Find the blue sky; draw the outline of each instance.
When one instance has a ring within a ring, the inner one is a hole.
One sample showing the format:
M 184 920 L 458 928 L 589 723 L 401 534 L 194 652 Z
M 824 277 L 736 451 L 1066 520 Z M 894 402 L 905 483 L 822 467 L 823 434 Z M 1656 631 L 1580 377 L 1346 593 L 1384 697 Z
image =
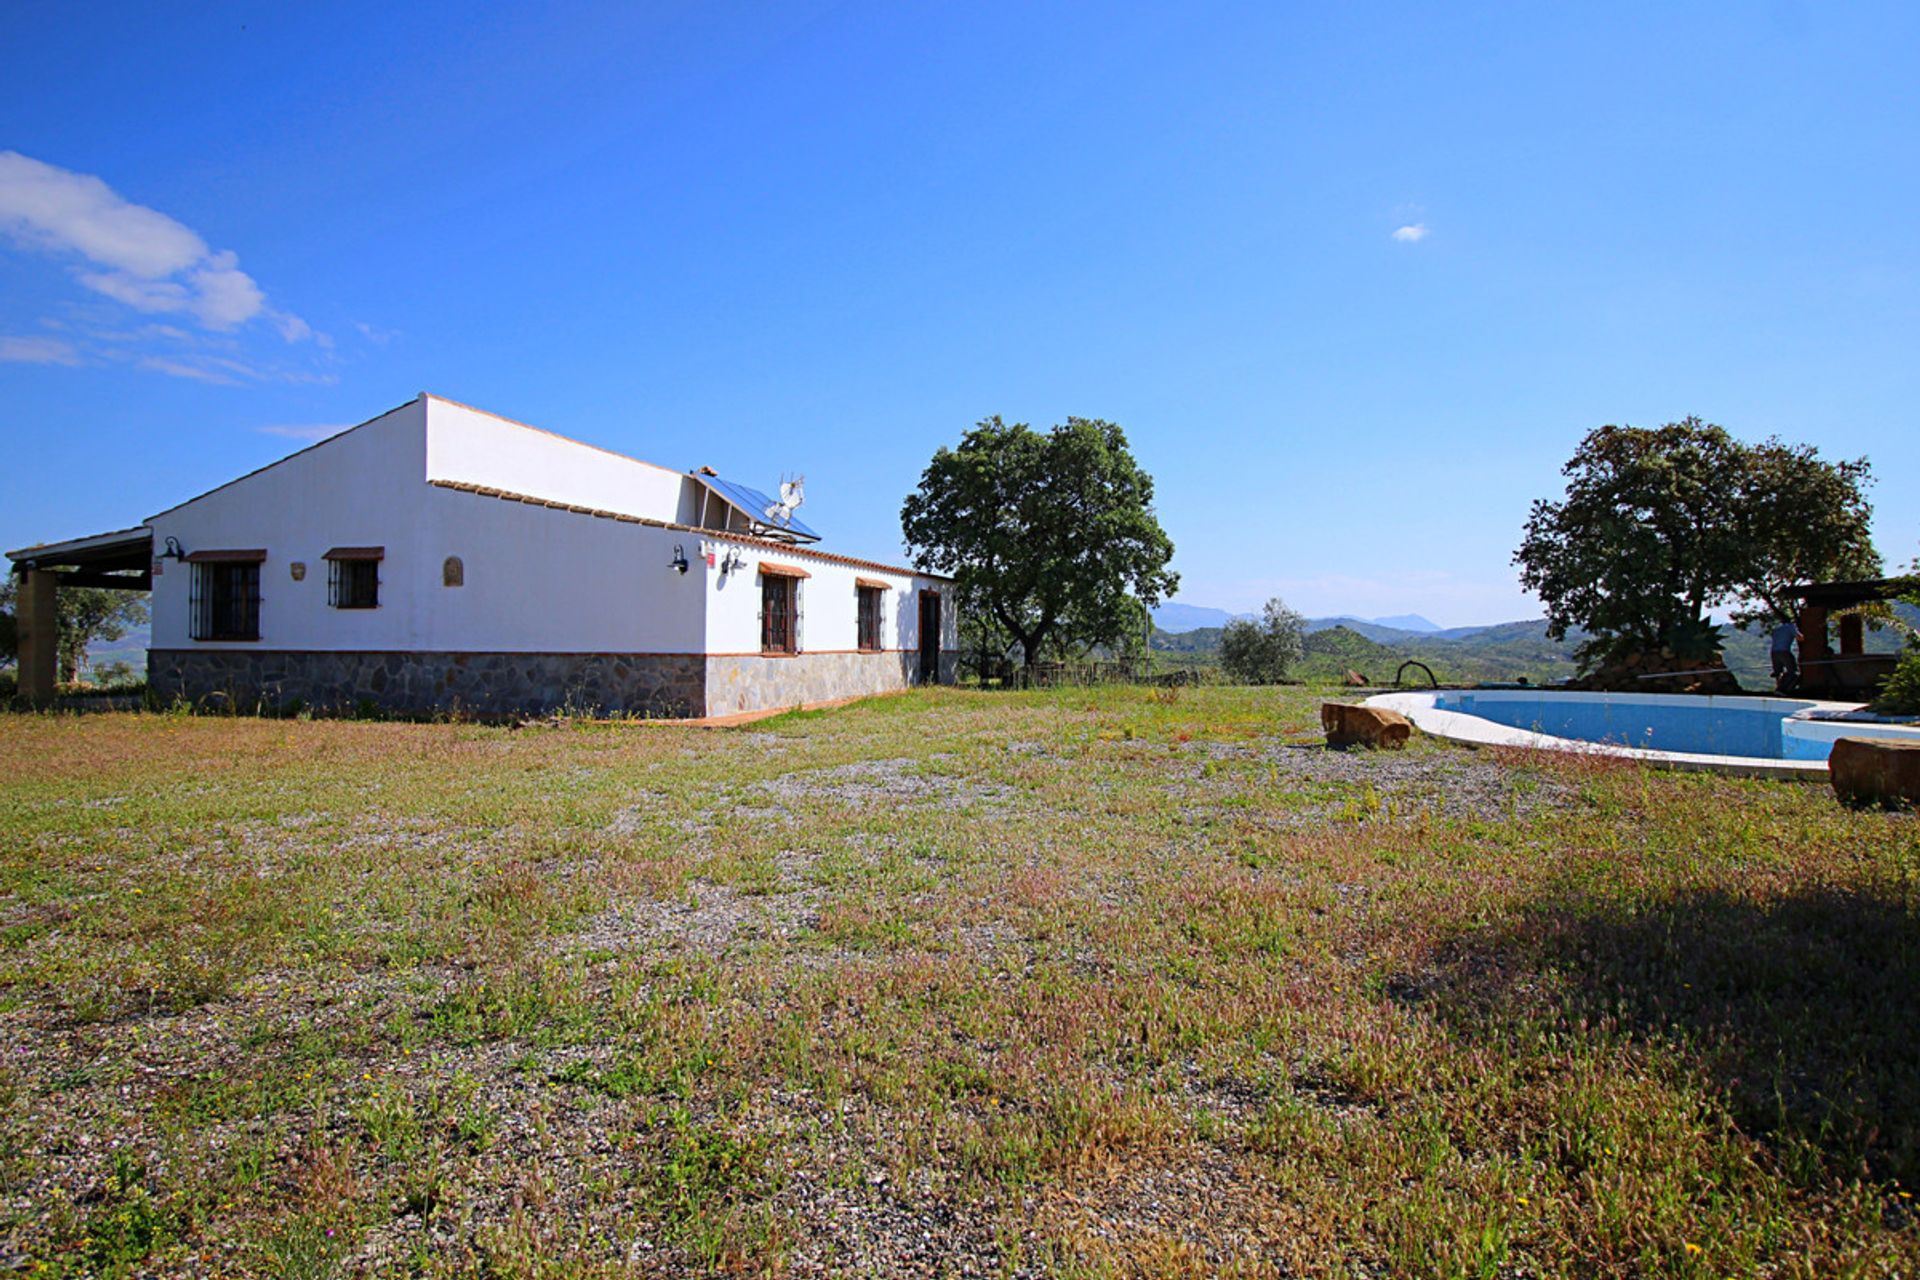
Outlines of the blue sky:
M 1877 539 L 1892 561 L 1920 549 L 1920 5 L 1732 5 L 552 5 L 477 18 L 465 4 L 127 7 L 119 12 L 13 2 L 0 10 L 0 205 L 0 544 L 10 547 L 119 527 L 426 389 L 674 467 L 707 464 L 759 486 L 804 470 L 810 521 L 845 551 L 897 554 L 899 504 L 933 451 L 990 413 L 1043 426 L 1073 414 L 1118 420 L 1154 476 L 1187 601 L 1245 610 L 1276 591 L 1310 614 L 1419 611 L 1447 626 L 1531 615 L 1508 562 L 1531 499 L 1558 492 L 1558 469 L 1588 428 L 1702 415 L 1751 440 L 1773 433 L 1876 464 Z

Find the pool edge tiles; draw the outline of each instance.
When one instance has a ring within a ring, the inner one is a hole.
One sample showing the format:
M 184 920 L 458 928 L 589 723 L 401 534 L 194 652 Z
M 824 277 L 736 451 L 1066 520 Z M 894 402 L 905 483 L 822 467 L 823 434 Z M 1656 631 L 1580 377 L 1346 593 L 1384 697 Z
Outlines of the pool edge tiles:
M 1823 763 L 1829 758 L 1834 742 L 1841 738 L 1883 739 L 1901 742 L 1920 742 L 1920 724 L 1910 719 L 1884 717 L 1856 720 L 1830 718 L 1817 711 L 1796 713 L 1783 723 L 1783 756 L 1789 760 L 1817 760 Z
M 1656 767 L 1750 777 L 1823 782 L 1829 774 L 1825 760 L 1788 759 L 1701 752 L 1670 751 L 1564 737 L 1509 726 L 1466 711 L 1450 710 L 1440 704 L 1445 692 L 1380 694 L 1365 700 L 1365 705 L 1396 711 L 1408 717 L 1423 733 L 1473 746 L 1496 746 L 1577 754 L 1598 754 L 1638 760 Z M 1688 695 L 1620 694 L 1503 690 L 1473 692 L 1476 706 L 1505 694 L 1510 701 L 1577 700 L 1592 703 L 1677 709 L 1680 705 L 1703 713 L 1716 709 L 1712 704 L 1742 703 L 1741 711 L 1777 708 L 1782 722 L 1790 714 L 1806 709 L 1849 710 L 1856 705 L 1741 696 L 1707 697 Z

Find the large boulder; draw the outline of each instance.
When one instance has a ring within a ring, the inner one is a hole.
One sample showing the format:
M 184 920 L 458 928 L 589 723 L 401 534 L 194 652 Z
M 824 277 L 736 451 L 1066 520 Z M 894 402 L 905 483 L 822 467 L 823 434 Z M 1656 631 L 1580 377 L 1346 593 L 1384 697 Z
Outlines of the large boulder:
M 1829 759 L 1830 782 L 1837 796 L 1847 803 L 1920 807 L 1920 743 L 1882 739 L 1840 738 L 1834 744 Z
M 1328 702 L 1321 705 L 1321 717 L 1329 745 L 1335 747 L 1359 746 L 1395 749 L 1403 747 L 1413 733 L 1413 726 L 1406 717 L 1394 711 L 1353 704 Z

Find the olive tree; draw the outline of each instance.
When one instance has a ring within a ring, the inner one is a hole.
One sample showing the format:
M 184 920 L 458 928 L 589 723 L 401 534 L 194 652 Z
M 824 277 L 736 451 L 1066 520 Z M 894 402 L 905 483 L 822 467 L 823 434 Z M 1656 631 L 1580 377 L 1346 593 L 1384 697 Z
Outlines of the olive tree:
M 1223 629 L 1220 644 L 1221 667 L 1236 682 L 1250 684 L 1274 683 L 1284 678 L 1288 670 L 1302 655 L 1307 631 L 1305 618 L 1277 597 L 1267 600 L 1259 620 L 1235 619 Z

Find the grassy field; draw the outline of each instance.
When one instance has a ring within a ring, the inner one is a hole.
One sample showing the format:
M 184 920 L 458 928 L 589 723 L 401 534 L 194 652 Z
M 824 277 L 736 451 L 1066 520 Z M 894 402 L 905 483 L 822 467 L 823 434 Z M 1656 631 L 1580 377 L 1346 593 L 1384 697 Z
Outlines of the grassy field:
M 994 694 L 936 690 L 729 731 L 561 723 L 520 728 L 115 715 L 5 717 L 0 730 L 0 1265 L 39 1275 L 596 1277 L 680 1273 L 974 1275 L 1914 1276 L 1920 1260 L 1911 1186 L 1920 1186 L 1920 842 L 1914 816 L 1840 810 L 1823 788 L 1662 774 L 1616 763 L 1515 761 L 1424 741 L 1390 756 L 1318 748 L 1315 690 L 1202 689 Z

